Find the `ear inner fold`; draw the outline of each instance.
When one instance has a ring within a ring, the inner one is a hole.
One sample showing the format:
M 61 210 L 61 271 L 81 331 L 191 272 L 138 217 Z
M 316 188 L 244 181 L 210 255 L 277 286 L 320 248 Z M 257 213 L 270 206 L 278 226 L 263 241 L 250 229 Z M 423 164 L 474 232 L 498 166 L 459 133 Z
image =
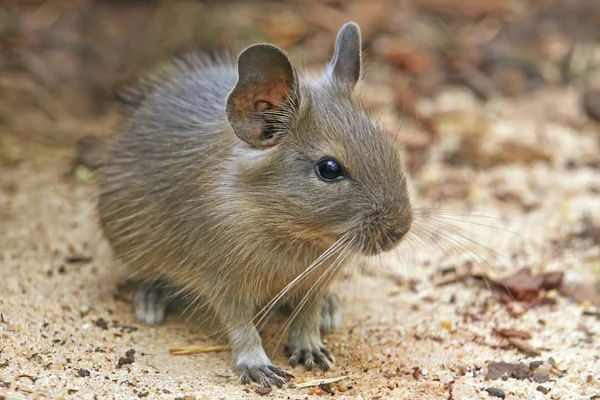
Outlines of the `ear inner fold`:
M 264 148 L 274 146 L 279 139 L 280 134 L 263 135 L 264 131 L 268 129 L 269 117 L 273 119 L 273 113 L 290 106 L 289 102 L 294 102 L 297 96 L 297 76 L 292 64 L 287 55 L 274 45 L 260 44 L 249 47 L 241 53 L 238 59 L 238 82 L 228 97 L 226 107 L 228 119 L 236 135 L 242 140 L 256 148 Z M 278 116 L 277 121 L 278 126 L 282 126 L 282 118 Z

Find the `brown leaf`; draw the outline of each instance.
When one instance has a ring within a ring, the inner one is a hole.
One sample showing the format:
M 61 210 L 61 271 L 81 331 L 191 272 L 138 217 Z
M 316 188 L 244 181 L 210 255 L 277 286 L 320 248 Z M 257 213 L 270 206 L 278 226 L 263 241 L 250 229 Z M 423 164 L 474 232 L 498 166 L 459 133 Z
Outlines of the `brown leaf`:
M 505 295 L 510 296 L 513 300 L 522 301 L 533 303 L 538 299 L 541 290 L 546 290 L 559 289 L 561 285 L 563 277 L 563 272 L 558 272 L 546 273 L 533 276 L 529 268 L 524 268 L 516 273 L 495 283 L 495 288 Z

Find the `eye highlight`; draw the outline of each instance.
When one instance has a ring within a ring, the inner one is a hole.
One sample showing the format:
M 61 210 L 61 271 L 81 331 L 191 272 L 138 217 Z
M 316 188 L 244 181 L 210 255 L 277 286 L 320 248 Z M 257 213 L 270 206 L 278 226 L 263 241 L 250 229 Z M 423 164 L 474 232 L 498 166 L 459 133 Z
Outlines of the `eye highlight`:
M 316 164 L 315 169 L 316 174 L 322 181 L 327 182 L 333 182 L 338 181 L 344 179 L 344 171 L 342 166 L 337 160 L 333 159 L 325 159 L 320 161 Z

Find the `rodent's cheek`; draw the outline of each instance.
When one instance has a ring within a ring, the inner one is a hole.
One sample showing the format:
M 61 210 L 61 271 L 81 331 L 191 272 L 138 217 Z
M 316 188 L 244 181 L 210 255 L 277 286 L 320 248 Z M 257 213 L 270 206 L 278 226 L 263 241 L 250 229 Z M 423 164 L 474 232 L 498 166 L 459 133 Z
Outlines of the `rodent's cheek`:
M 324 230 L 320 227 L 314 226 L 316 227 L 307 227 L 298 231 L 297 234 L 301 239 L 311 242 L 322 248 L 328 248 L 334 244 L 338 239 L 337 235 L 333 235 Z

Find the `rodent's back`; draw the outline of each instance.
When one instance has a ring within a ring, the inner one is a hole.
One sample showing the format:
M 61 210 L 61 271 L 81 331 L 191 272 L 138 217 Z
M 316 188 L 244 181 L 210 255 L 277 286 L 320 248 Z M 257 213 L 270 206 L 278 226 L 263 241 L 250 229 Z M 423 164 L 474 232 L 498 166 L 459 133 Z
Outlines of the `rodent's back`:
M 229 126 L 225 112 L 226 97 L 236 83 L 237 75 L 234 63 L 209 63 L 197 60 L 180 66 L 157 81 L 123 127 L 110 150 L 107 161 L 100 174 L 99 214 L 104 231 L 116 253 L 134 273 L 155 277 L 164 263 L 180 263 L 185 255 L 173 250 L 184 246 L 186 240 L 190 240 L 186 232 L 191 232 L 211 216 L 195 210 L 203 200 L 210 202 L 202 188 L 212 184 L 224 172 L 218 169 L 230 155 L 235 136 Z M 156 254 L 162 254 L 165 260 L 156 260 Z

